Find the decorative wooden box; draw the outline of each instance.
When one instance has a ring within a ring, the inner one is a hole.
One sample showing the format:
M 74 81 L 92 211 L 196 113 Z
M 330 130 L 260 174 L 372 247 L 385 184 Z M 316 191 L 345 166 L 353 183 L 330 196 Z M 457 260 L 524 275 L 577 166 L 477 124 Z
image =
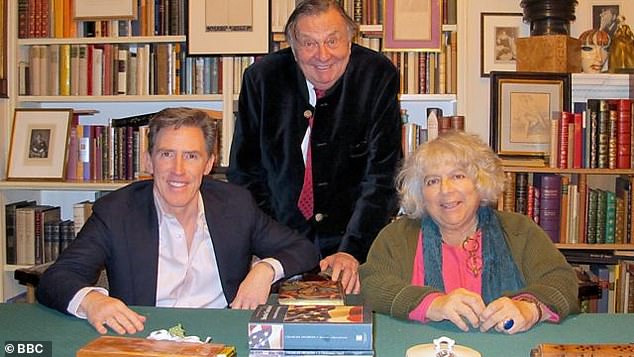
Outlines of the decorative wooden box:
M 516 67 L 517 71 L 538 72 L 562 72 L 577 73 L 582 71 L 581 66 L 580 40 L 564 35 L 543 35 L 522 38 L 518 38 L 516 42 L 517 46 L 517 63 Z

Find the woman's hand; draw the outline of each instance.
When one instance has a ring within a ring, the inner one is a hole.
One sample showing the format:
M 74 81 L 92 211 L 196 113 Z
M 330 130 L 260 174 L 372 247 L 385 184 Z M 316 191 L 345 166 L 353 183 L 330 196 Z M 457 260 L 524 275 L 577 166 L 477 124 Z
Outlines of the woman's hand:
M 501 297 L 490 303 L 484 310 L 480 316 L 480 331 L 485 332 L 492 328 L 499 332 L 511 334 L 527 331 L 538 322 L 540 314 L 537 310 L 539 307 L 535 304 L 528 301 L 514 300 L 507 297 Z M 514 320 L 512 326 L 506 330 L 503 325 L 510 320 Z
M 476 328 L 480 326 L 480 314 L 484 311 L 485 307 L 483 300 L 479 295 L 465 289 L 461 288 L 455 290 L 448 294 L 437 297 L 430 305 L 427 311 L 427 318 L 434 321 L 448 320 L 452 322 L 459 328 L 464 331 L 468 331 L 469 327 L 467 323 L 471 325 L 471 327 Z

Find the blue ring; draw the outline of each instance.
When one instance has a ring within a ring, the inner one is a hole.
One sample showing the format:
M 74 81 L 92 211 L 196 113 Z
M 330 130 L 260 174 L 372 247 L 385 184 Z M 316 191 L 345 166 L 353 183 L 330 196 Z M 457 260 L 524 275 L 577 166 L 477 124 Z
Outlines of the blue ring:
M 506 330 L 510 330 L 514 325 L 514 321 L 513 319 L 509 319 L 504 322 L 503 328 Z

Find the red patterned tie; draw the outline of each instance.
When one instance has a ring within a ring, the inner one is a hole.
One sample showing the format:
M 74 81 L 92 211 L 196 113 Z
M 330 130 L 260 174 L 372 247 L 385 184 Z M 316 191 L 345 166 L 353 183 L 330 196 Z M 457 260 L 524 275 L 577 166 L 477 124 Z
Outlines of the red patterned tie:
M 298 208 L 306 219 L 309 219 L 313 214 L 314 203 L 313 198 L 313 189 L 312 168 L 311 139 L 309 136 L 307 152 L 306 154 L 305 171 L 303 185 L 298 202 Z M 317 99 L 321 98 L 326 94 L 324 90 L 315 89 Z M 311 137 L 312 135 L 313 119 L 315 115 L 311 115 L 308 119 L 311 130 Z

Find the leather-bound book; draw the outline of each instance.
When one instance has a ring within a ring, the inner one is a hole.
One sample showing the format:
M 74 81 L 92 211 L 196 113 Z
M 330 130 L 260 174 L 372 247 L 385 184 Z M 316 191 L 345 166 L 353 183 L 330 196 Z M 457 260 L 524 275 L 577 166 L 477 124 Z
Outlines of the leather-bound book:
M 236 356 L 235 347 L 222 344 L 179 342 L 151 340 L 142 338 L 138 338 L 115 336 L 101 336 L 80 348 L 77 352 L 76 357 L 106 357 L 111 356 L 122 357 L 133 356 L 156 357 L 185 357 L 198 356 L 221 357 L 231 357 Z
M 532 349 L 530 355 L 532 357 L 551 357 L 592 356 L 612 357 L 623 356 L 629 356 L 634 355 L 634 344 L 541 344 Z

